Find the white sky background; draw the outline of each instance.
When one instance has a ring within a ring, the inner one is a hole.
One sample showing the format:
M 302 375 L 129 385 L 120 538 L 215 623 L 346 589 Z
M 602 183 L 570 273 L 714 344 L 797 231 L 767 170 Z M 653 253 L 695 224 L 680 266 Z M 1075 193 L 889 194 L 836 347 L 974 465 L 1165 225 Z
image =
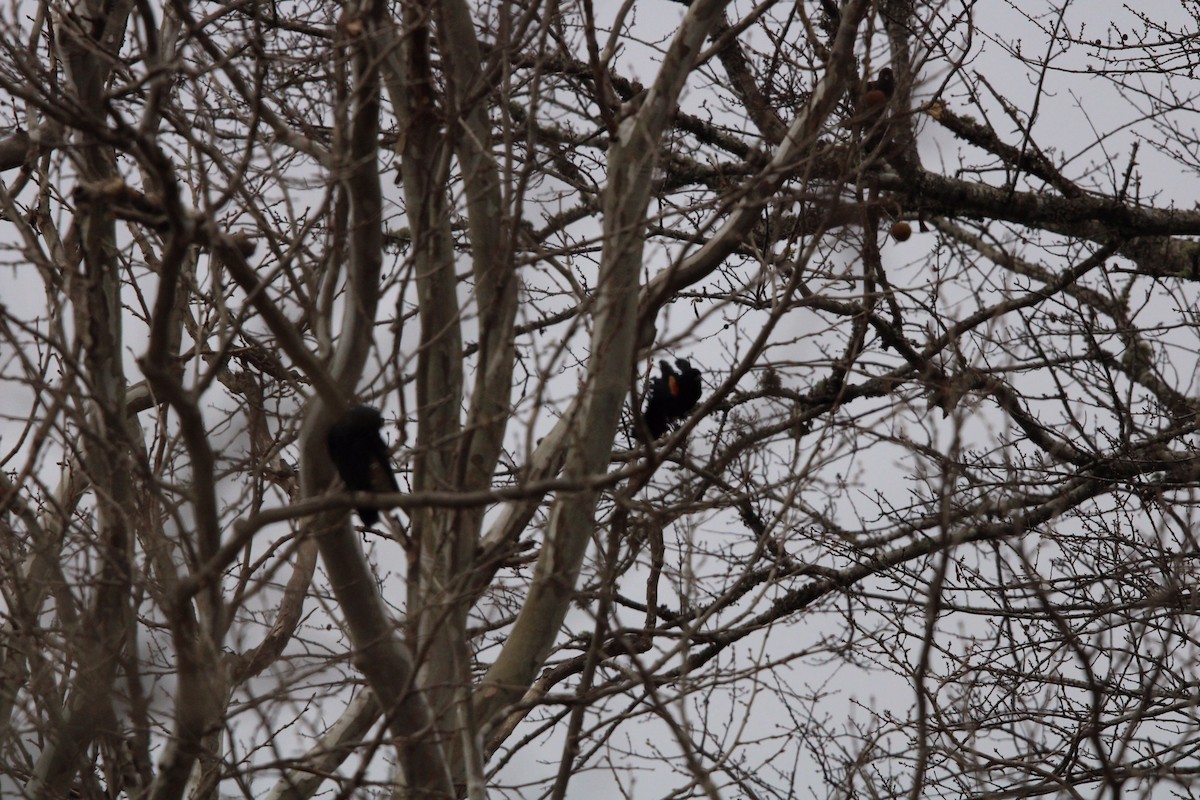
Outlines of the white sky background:
M 1122 178 L 1135 132 L 1121 128 L 1131 121 L 1130 96 L 1121 97 L 1107 81 L 1082 73 L 1073 75 L 1050 72 L 1033 132 L 1039 143 L 1072 156 L 1066 173 L 1085 180 L 1089 174 L 1101 191 Z M 784 674 L 798 693 L 823 692 L 817 707 L 832 727 L 864 721 L 864 708 L 906 714 L 912 702 L 912 690 L 901 682 L 836 662 L 820 669 L 806 663 Z M 1023 75 L 1000 42 L 1020 39 L 1026 54 L 1045 50 L 1046 39 L 1026 16 L 1033 4 L 992 2 L 977 5 L 978 34 L 966 74 L 985 74 L 1025 113 L 1037 91 L 1036 76 Z M 659 320 L 659 341 L 688 333 L 686 342 L 671 354 L 691 357 L 709 370 L 705 381 L 715 384 L 755 331 L 725 328 L 724 310 L 702 311 L 699 325 L 688 302 L 665 308 Z M 789 735 L 790 717 L 769 701 L 735 706 L 717 692 L 704 710 L 689 706 L 679 710 L 717 735 L 724 726 L 742 731 L 747 740 L 764 737 L 763 749 L 779 746 L 770 736 Z M 798 624 L 777 627 L 736 647 L 739 658 L 797 653 L 809 642 L 837 632 L 841 620 L 834 610 L 803 614 Z M 0 300 L 10 309 L 44 309 L 41 281 L 31 280 L 10 226 L 0 224 L 0 270 Z M 1180 180 L 1178 165 L 1143 145 L 1137 157 L 1142 196 L 1164 206 L 1167 199 L 1184 207 L 1194 204 L 1193 179 Z M 928 281 L 928 244 L 934 235 L 918 233 L 907 244 L 884 243 L 884 263 L 894 284 L 919 285 Z M 1090 0 L 1074 5 L 1065 24 L 1084 37 L 1111 41 L 1112 22 L 1135 27 L 1121 3 Z M 13 353 L 0 351 L 0 452 L 9 452 L 18 423 L 28 417 L 30 394 L 10 380 Z M 911 468 L 898 449 L 895 464 L 874 457 L 871 463 L 854 463 L 861 482 L 899 500 L 912 488 L 904 478 Z M 555 770 L 562 743 L 555 736 L 545 744 L 523 750 L 501 774 L 500 781 L 521 784 L 535 774 Z M 635 38 L 656 42 L 672 32 L 681 12 L 678 5 L 658 0 L 636 4 Z M 544 348 L 530 348 L 543 372 L 562 372 L 548 384 L 553 406 L 559 407 L 572 396 L 583 367 L 541 355 L 552 350 L 549 340 Z M 928 165 L 943 164 L 948 171 L 960 163 L 962 144 L 928 122 L 918 133 L 922 155 Z M 403 556 L 394 544 L 373 546 L 371 554 L 395 606 L 403 607 Z M 657 725 L 626 726 L 616 739 L 638 753 L 655 747 L 674 752 L 669 736 Z M 613 776 L 602 771 L 576 776 L 570 797 L 614 798 Z M 813 356 L 811 341 L 819 322 L 798 317 L 787 321 L 798 341 L 779 352 L 800 361 Z M 630 76 L 649 82 L 656 68 L 652 49 L 628 43 L 623 54 Z M 659 797 L 673 784 L 664 766 L 662 773 L 638 772 L 628 797 Z M 508 433 L 512 449 L 523 455 L 554 422 L 548 415 L 533 426 L 513 426 Z M 794 785 L 796 796 L 821 796 L 822 784 L 806 753 L 800 753 L 797 772 L 813 781 Z M 126 326 L 127 373 L 139 375 L 134 358 L 144 350 L 144 332 L 133 322 Z M 954 297 L 942 291 L 942 310 L 953 319 L 975 310 L 975 297 Z M 334 629 L 323 633 L 315 616 L 306 643 L 321 642 L 334 652 L 347 646 Z M 987 416 L 968 420 L 964 435 L 995 441 Z M 717 566 L 698 553 L 690 563 L 675 565 L 685 573 L 703 575 Z M 226 454 L 237 455 L 245 432 L 234 426 L 219 443 Z M 955 110 L 970 113 L 960 84 L 952 83 L 943 96 Z M 936 412 L 921 419 L 948 441 L 954 424 Z M 697 538 L 719 537 L 727 520 L 698 520 Z M 648 273 L 665 267 L 669 256 L 653 245 L 646 250 Z M 1075 152 L 1096 139 L 1095 130 L 1110 131 L 1103 156 L 1094 149 Z M 40 466 L 50 488 L 58 479 L 52 451 Z M 1194 352 L 1180 350 L 1179 373 L 1196 373 Z M 932 91 L 944 77 L 935 70 L 923 75 L 922 91 Z M 1081 47 L 1062 62 L 1081 70 L 1088 61 Z M 592 627 L 582 612 L 573 611 L 567 625 L 577 630 Z M 632 572 L 621 589 L 639 597 L 639 574 Z M 230 409 L 216 392 L 211 399 L 214 420 Z M 842 499 L 846 506 L 871 503 L 865 494 L 852 492 Z M 992 122 L 1001 119 L 995 103 L 982 96 Z M 688 93 L 684 106 L 705 102 L 702 91 Z M 655 485 L 670 484 L 671 466 L 662 468 Z M 704 427 L 717 423 L 709 419 L 691 437 L 697 447 Z M 464 327 L 464 341 L 473 341 L 473 319 Z M 1010 142 L 1018 140 L 1017 130 L 999 131 Z M 302 747 L 304 716 L 293 744 Z M 1178 13 L 1177 7 L 1163 3 L 1161 13 Z M 147 281 L 142 293 L 152 297 L 153 282 Z M 894 595 L 900 588 L 890 584 L 880 589 Z M 415 324 L 403 333 L 409 342 L 415 334 Z M 1150 302 L 1170 302 L 1161 291 Z M 274 539 L 269 528 L 259 548 Z M 258 598 L 269 614 L 271 598 Z M 415 440 L 415 429 L 410 425 L 407 442 Z M 400 192 L 385 180 L 385 192 Z M 389 420 L 399 410 L 389 403 Z M 390 312 L 387 303 L 381 305 L 381 317 Z M 388 428 L 394 443 L 400 431 Z M 677 529 L 664 535 L 690 535 Z M 1189 107 L 1179 113 L 1195 117 Z M 525 796 L 517 789 L 507 796 Z M 1161 87 L 1146 87 L 1152 95 Z

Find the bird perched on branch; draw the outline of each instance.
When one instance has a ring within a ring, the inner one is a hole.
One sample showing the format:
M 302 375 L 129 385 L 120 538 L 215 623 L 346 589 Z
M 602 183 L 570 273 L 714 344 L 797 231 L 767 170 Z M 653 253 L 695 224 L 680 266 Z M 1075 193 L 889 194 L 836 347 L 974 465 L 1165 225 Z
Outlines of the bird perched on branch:
M 861 111 L 868 111 L 877 109 L 881 111 L 894 94 L 896 84 L 893 71 L 889 68 L 882 68 L 874 81 L 868 81 L 859 106 Z
M 392 467 L 387 447 L 380 434 L 384 421 L 379 411 L 369 406 L 357 406 L 349 409 L 328 431 L 326 442 L 331 459 L 348 490 L 357 492 L 396 493 L 399 489 Z M 364 525 L 372 526 L 379 520 L 379 511 L 372 508 L 358 508 L 357 512 Z
M 868 137 L 863 147 L 866 152 L 874 151 L 883 140 L 886 134 L 885 112 L 895 92 L 896 85 L 893 71 L 889 68 L 884 68 L 879 71 L 875 80 L 867 82 L 865 89 L 858 102 L 855 116 L 858 130 L 868 132 Z
M 701 372 L 684 359 L 676 359 L 675 363 L 679 370 L 678 374 L 665 359 L 659 362 L 662 376 L 651 380 L 643 417 L 653 437 L 657 439 L 669 430 L 672 425 L 684 419 L 697 404 L 702 392 Z
M 895 93 L 896 83 L 893 71 L 889 68 L 882 68 L 874 80 L 868 80 L 861 93 L 853 99 L 853 111 L 850 117 L 842 123 L 843 127 L 863 130 L 881 119 Z

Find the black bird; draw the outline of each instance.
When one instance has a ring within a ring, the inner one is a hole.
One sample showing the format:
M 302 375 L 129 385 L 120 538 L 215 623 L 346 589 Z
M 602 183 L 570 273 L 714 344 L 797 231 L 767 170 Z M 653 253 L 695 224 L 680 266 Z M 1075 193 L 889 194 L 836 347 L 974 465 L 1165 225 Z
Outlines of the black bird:
M 379 411 L 369 406 L 357 406 L 351 408 L 330 427 L 326 440 L 330 457 L 348 490 L 379 493 L 398 492 L 399 488 L 393 472 L 387 447 L 380 434 L 384 421 Z M 366 526 L 373 526 L 379 520 L 379 510 L 371 508 L 358 508 L 357 513 Z
M 675 423 L 685 418 L 698 402 L 702 391 L 701 373 L 685 359 L 676 359 L 676 366 L 681 370 L 677 374 L 666 360 L 660 361 L 661 376 L 651 380 L 647 395 L 647 400 L 643 417 L 654 439 L 661 437 Z

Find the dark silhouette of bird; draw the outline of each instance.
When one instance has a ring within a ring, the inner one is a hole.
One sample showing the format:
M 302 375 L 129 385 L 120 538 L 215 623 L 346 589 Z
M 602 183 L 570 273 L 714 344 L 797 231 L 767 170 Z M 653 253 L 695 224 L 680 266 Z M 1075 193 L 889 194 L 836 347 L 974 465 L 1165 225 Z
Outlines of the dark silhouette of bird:
M 666 360 L 659 361 L 661 376 L 650 381 L 643 417 L 652 436 L 657 439 L 669 430 L 672 425 L 686 418 L 699 401 L 702 391 L 701 372 L 683 358 L 674 361 L 679 370 L 678 374 Z
M 889 68 L 884 68 L 879 71 L 875 80 L 868 81 L 857 105 L 855 117 L 857 130 L 868 132 L 864 146 L 864 152 L 874 152 L 887 136 L 885 115 L 888 105 L 894 94 L 896 85 L 893 71 Z
M 879 71 L 875 80 L 868 80 L 861 93 L 853 100 L 853 112 L 849 118 L 842 123 L 843 127 L 861 131 L 868 129 L 882 119 L 889 103 L 895 92 L 896 84 L 893 71 L 889 68 L 884 68 Z
M 867 82 L 860 106 L 861 110 L 876 109 L 882 107 L 890 100 L 894 93 L 896 85 L 893 71 L 889 68 L 884 68 L 879 71 L 875 80 Z
M 369 406 L 357 406 L 351 408 L 330 427 L 326 440 L 330 458 L 349 491 L 384 493 L 399 491 L 387 447 L 380 434 L 384 421 L 379 411 Z M 357 512 L 364 525 L 372 526 L 379 520 L 379 511 L 372 508 L 358 508 Z

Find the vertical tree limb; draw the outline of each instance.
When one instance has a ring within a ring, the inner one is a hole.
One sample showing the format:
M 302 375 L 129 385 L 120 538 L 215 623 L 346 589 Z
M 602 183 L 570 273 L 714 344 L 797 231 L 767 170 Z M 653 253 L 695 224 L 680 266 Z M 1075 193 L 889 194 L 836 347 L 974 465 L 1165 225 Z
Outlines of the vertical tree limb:
M 82 339 L 84 361 L 91 383 L 93 404 L 86 414 L 91 428 L 85 432 L 86 467 L 94 489 L 99 525 L 95 592 L 83 626 L 75 673 L 66 692 L 66 705 L 59 725 L 50 731 L 25 793 L 34 798 L 64 797 L 78 770 L 85 751 L 96 735 L 116 674 L 130 619 L 129 594 L 132 526 L 126 512 L 134 503 L 124 410 L 126 380 L 123 374 L 119 263 L 116 252 L 114 219 L 108 209 L 96 203 L 84 203 L 76 210 L 82 271 L 72 277 L 80 284 L 76 299 L 76 331 Z M 87 33 L 74 21 L 63 21 L 59 43 L 76 100 L 93 121 L 104 119 L 103 86 L 121 44 L 132 3 L 127 0 L 102 9 L 98 4 L 91 10 L 102 23 Z M 117 175 L 112 150 L 80 133 L 77 168 L 83 181 L 103 181 Z

